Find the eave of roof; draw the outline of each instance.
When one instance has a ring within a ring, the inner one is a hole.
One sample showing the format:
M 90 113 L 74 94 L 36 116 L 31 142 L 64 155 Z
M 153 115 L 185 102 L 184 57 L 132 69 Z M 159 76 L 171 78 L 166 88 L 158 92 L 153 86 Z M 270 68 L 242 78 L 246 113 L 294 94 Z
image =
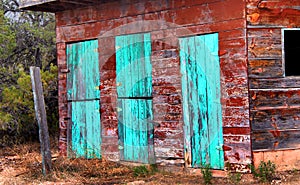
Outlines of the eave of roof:
M 97 0 L 21 0 L 20 5 L 20 9 L 27 10 L 38 11 L 49 12 L 53 12 L 53 13 L 61 11 L 68 10 L 90 6 L 101 3 L 106 2 L 102 0 L 101 1 Z

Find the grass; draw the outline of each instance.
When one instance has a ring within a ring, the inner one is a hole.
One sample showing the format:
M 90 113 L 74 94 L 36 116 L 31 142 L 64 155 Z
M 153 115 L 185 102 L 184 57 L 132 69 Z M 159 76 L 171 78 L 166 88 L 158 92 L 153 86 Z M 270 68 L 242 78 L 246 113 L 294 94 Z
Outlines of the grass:
M 148 177 L 146 176 L 154 175 L 154 174 L 159 172 L 158 168 L 156 164 L 152 164 L 148 166 L 143 165 L 141 166 L 137 166 L 133 168 L 133 173 L 135 177 Z
M 228 178 L 212 178 L 211 170 L 208 165 L 202 168 L 203 178 L 195 174 L 195 175 L 184 173 L 184 169 L 175 173 L 158 170 L 158 165 L 147 165 L 136 167 L 125 166 L 120 164 L 103 159 L 71 159 L 58 156 L 57 146 L 52 146 L 52 153 L 54 157 L 52 163 L 53 169 L 51 173 L 44 177 L 41 169 L 40 145 L 37 143 L 23 145 L 3 148 L 0 148 L 0 184 L 6 185 L 15 184 L 41 184 L 45 183 L 68 184 L 124 184 L 135 181 L 144 181 L 147 185 L 166 184 L 185 184 L 187 185 L 200 184 L 205 181 L 206 185 L 210 183 L 219 185 L 244 183 L 242 185 L 248 185 L 253 184 L 253 181 L 246 182 L 245 179 L 249 176 L 243 175 L 242 181 L 239 173 L 231 174 L 231 180 Z M 296 169 L 287 173 L 288 177 L 296 182 L 300 182 L 300 172 Z M 269 168 L 264 168 L 265 165 L 261 165 L 261 169 L 267 169 L 264 171 L 273 171 Z M 266 174 L 270 174 L 259 170 L 256 173 Z M 273 166 L 266 163 L 266 166 Z M 168 168 L 168 166 L 164 166 L 163 168 Z
M 242 174 L 240 173 L 236 173 L 230 172 L 228 175 L 229 181 L 230 183 L 236 185 L 240 183 L 242 178 Z
M 212 173 L 210 164 L 208 164 L 204 165 L 201 169 L 201 172 L 203 176 L 204 183 L 207 184 L 212 184 L 212 181 L 211 183 L 213 176 L 212 178 Z

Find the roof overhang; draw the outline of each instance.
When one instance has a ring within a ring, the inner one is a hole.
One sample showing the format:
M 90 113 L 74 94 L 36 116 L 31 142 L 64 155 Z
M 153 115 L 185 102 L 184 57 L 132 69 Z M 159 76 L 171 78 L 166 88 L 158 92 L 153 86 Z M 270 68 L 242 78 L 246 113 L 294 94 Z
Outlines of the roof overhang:
M 50 12 L 56 12 L 73 9 L 80 8 L 88 6 L 91 6 L 97 4 L 105 2 L 101 0 L 100 1 L 98 0 L 21 0 L 20 3 L 20 9 L 27 10 L 37 11 Z

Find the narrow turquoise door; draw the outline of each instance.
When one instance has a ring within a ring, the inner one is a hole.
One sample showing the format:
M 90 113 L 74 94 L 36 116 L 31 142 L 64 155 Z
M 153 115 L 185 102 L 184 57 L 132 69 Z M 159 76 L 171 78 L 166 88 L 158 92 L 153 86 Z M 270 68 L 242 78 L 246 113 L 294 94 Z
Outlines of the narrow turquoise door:
M 218 33 L 182 38 L 180 40 L 180 55 L 182 79 L 183 115 L 184 120 L 185 142 L 185 146 L 187 154 L 190 158 L 192 167 L 199 167 L 208 164 L 215 169 L 224 169 L 224 156 L 222 148 L 223 144 L 222 119 L 222 115 L 220 99 L 220 69 L 218 53 Z
M 154 162 L 153 145 L 153 126 L 151 122 L 153 118 L 152 111 L 152 68 L 150 59 L 151 55 L 151 45 L 150 34 L 133 34 L 116 37 L 116 64 L 117 80 L 116 80 L 118 99 L 118 128 L 119 140 L 120 156 L 121 160 L 128 161 L 146 163 L 150 163 Z
M 90 40 L 92 41 L 87 41 L 70 44 L 67 45 L 67 64 L 69 71 L 67 75 L 67 98 L 69 110 L 70 120 L 69 130 L 68 134 L 69 156 L 73 157 L 96 158 L 101 158 L 101 137 L 100 114 L 99 110 L 100 108 L 100 89 L 99 91 L 100 80 L 98 56 L 98 40 Z

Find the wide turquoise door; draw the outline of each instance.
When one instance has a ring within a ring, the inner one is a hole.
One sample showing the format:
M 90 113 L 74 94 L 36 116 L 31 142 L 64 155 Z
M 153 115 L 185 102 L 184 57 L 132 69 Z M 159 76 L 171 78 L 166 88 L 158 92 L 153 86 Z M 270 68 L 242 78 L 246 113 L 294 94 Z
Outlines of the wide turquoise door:
M 100 89 L 99 91 L 100 80 L 98 56 L 98 40 L 90 40 L 92 41 L 87 41 L 70 44 L 67 45 L 67 64 L 69 71 L 67 75 L 67 98 L 69 110 L 69 115 L 71 116 L 69 124 L 68 141 L 68 151 L 70 157 L 99 158 L 101 157 L 101 141 L 100 110 Z
M 117 77 L 116 81 L 118 98 L 118 130 L 119 138 L 120 160 L 145 163 L 150 163 L 154 162 L 153 143 L 153 126 L 152 121 L 153 117 L 152 110 L 152 69 L 150 57 L 151 57 L 151 45 L 150 34 L 133 34 L 116 37 L 116 67 Z
M 183 114 L 184 122 L 185 142 L 186 154 L 190 159 L 192 167 L 200 167 L 208 164 L 215 169 L 224 169 L 224 156 L 222 148 L 223 144 L 222 123 L 222 113 L 220 99 L 220 69 L 218 53 L 218 33 L 204 35 L 182 38 L 180 38 L 180 55 L 182 79 Z

